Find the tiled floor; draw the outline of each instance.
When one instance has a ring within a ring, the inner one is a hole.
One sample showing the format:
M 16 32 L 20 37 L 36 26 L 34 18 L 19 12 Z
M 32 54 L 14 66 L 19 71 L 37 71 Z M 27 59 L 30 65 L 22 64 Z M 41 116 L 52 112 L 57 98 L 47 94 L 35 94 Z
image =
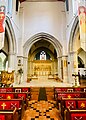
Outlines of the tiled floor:
M 31 100 L 33 101 L 29 101 L 28 104 L 28 108 L 25 113 L 23 120 L 61 120 L 61 117 L 59 112 L 56 108 L 55 103 L 55 101 L 47 100 L 49 101 L 41 101 Z
M 46 88 L 47 101 L 42 101 L 44 100 L 38 101 L 38 99 L 40 87 L 32 87 L 31 90 L 31 101 L 28 101 L 28 105 L 27 110 L 26 110 L 24 115 L 23 120 L 61 120 L 61 116 L 59 110 L 57 110 L 56 105 L 56 101 L 54 101 L 54 89 L 51 87 L 46 87 L 45 90 Z

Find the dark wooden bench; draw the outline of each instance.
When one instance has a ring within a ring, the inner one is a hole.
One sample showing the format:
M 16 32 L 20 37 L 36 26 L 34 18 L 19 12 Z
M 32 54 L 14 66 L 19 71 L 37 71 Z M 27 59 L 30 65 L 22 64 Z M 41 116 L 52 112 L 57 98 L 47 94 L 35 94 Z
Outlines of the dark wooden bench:
M 55 100 L 58 100 L 56 101 L 61 100 L 62 96 L 64 98 L 86 98 L 86 92 L 80 92 L 82 91 L 78 92 L 74 91 L 76 92 L 59 92 L 57 91 L 55 95 Z
M 18 115 L 15 107 L 14 109 L 10 110 L 0 110 L 0 120 L 19 120 Z
M 0 99 L 12 99 L 17 98 L 15 99 L 19 98 L 17 99 L 21 98 L 25 99 L 24 100 L 25 102 L 27 97 L 29 101 L 29 93 L 27 92 L 9 92 L 11 93 L 7 92 L 7 94 L 5 91 L 4 93 L 0 93 Z
M 86 109 L 86 98 L 69 98 L 71 99 L 67 98 L 62 98 L 61 101 L 61 114 L 63 117 L 64 119 L 64 114 L 67 108 L 70 109 Z
M 7 92 L 28 92 L 29 95 L 30 93 L 30 87 L 9 87 L 5 88 L 0 88 L 0 93 Z
M 0 110 L 13 110 L 15 107 L 17 109 L 18 115 L 21 120 L 21 116 L 22 117 L 25 110 L 25 107 L 23 99 L 0 99 Z
M 66 116 L 66 120 L 86 120 L 86 110 L 80 109 L 71 109 L 73 110 L 67 109 Z
M 57 92 L 86 92 L 86 87 L 54 87 L 54 99 L 55 97 Z

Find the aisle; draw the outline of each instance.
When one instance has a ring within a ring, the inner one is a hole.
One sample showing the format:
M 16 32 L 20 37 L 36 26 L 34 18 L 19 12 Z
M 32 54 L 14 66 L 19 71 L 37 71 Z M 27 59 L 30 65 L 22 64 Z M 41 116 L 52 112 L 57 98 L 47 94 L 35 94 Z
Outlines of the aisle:
M 31 100 L 33 101 L 29 101 L 28 104 L 29 105 L 28 108 L 25 113 L 23 120 L 61 120 L 60 114 L 58 110 L 57 110 L 55 105 L 55 101 L 41 101 Z
M 56 101 L 54 101 L 53 93 L 54 95 L 54 89 L 51 87 L 44 88 L 46 89 L 47 101 L 44 100 L 38 101 L 39 91 L 40 91 L 40 87 L 32 87 L 31 90 L 31 101 L 28 101 L 28 106 L 27 110 L 26 110 L 24 115 L 23 120 L 61 120 L 61 118 L 59 110 L 57 110 L 56 105 Z
M 42 88 L 40 88 L 39 91 L 38 101 L 43 100 L 47 101 L 46 90 L 44 87 Z

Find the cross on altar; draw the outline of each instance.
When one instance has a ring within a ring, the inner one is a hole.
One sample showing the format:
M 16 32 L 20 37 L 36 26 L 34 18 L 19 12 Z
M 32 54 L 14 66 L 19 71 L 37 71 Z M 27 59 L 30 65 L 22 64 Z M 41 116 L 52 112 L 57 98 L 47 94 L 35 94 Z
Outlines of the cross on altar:
M 4 102 L 1 106 L 3 107 L 4 110 L 6 105 Z

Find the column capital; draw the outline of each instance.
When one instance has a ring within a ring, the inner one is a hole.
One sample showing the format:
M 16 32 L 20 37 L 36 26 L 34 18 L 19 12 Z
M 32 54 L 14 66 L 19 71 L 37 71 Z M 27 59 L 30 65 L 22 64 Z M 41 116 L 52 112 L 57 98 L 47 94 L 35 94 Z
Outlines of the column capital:
M 68 54 L 77 54 L 77 51 L 73 51 Z
M 16 55 L 16 53 L 10 52 L 8 52 L 8 55 Z
M 57 58 L 69 57 L 67 56 L 69 55 L 63 55 L 58 57 Z

